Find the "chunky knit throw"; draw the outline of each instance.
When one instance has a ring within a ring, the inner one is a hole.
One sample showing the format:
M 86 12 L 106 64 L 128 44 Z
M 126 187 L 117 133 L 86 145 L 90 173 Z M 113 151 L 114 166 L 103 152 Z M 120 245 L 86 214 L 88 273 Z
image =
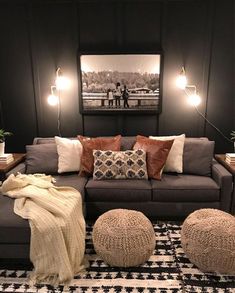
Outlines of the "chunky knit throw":
M 124 209 L 115 209 L 107 212 L 100 216 L 95 223 L 92 236 L 94 247 L 97 253 L 102 257 L 104 261 L 113 266 L 125 267 L 136 266 L 141 264 L 149 259 L 155 247 L 155 235 L 153 227 L 151 223 L 143 213 L 137 211 Z
M 214 209 L 201 209 L 194 212 L 187 217 L 183 224 L 181 232 L 181 242 L 185 253 L 192 263 L 194 263 L 200 270 L 207 272 L 215 272 L 225 274 L 235 274 L 235 217 L 225 212 Z
M 73 276 L 84 268 L 83 263 L 85 248 L 85 223 L 82 211 L 82 201 L 80 193 L 72 187 L 55 187 L 52 181 L 52 177 L 41 174 L 29 175 L 18 174 L 16 177 L 12 173 L 3 184 L 1 188 L 1 192 L 10 197 L 15 198 L 14 209 L 15 213 L 25 219 L 29 220 L 31 231 L 30 254 L 30 258 L 34 266 L 34 272 L 31 278 L 33 282 L 46 282 L 54 285 L 60 283 L 69 283 Z

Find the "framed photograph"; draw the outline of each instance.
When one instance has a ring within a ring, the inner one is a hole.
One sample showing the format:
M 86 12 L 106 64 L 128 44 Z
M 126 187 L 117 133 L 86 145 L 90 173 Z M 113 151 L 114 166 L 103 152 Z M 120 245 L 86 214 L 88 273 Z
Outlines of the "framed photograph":
M 160 113 L 161 109 L 161 65 L 162 61 L 161 54 L 126 54 L 79 54 L 79 67 L 81 83 L 81 101 L 80 108 L 82 113 L 93 114 L 131 113 Z

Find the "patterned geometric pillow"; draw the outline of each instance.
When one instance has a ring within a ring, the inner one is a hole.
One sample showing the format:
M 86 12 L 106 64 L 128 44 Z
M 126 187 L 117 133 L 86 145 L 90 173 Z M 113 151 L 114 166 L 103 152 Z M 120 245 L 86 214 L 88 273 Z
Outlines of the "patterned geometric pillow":
M 95 150 L 93 151 L 94 161 L 94 167 L 93 178 L 94 180 L 115 179 L 148 179 L 147 169 L 146 164 L 146 152 L 140 149 L 138 150 L 117 151 L 113 151 L 107 150 L 109 151 Z

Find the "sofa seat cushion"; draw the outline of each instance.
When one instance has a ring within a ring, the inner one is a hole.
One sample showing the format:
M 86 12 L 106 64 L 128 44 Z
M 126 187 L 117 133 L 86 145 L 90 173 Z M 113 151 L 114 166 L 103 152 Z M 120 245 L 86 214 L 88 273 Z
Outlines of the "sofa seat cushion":
M 83 201 L 84 201 L 84 189 L 88 179 L 85 177 L 79 176 L 78 173 L 66 173 L 62 175 L 53 176 L 54 179 L 56 180 L 55 185 L 58 186 L 67 186 L 72 187 L 79 191 L 81 193 Z
M 28 220 L 26 220 L 15 214 L 13 210 L 14 208 L 14 199 L 11 198 L 0 194 L 0 243 L 16 243 L 18 244 L 29 243 L 30 239 L 30 229 Z
M 90 178 L 86 186 L 86 201 L 93 202 L 98 202 L 102 201 L 109 202 L 135 202 L 137 201 L 142 202 L 151 201 L 151 184 L 149 180 L 130 180 L 126 179 L 122 180 L 101 180 L 97 181 Z
M 164 202 L 206 202 L 219 201 L 220 193 L 220 189 L 213 179 L 209 177 L 200 176 L 196 175 L 168 174 L 164 174 L 161 181 L 156 180 L 152 179 L 151 182 L 153 190 L 153 201 Z

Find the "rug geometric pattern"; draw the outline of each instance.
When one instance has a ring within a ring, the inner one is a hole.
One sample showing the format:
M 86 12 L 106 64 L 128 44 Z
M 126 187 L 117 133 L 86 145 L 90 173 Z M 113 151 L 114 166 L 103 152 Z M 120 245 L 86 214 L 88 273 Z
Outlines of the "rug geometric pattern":
M 37 292 L 46 293 L 57 293 L 61 292 L 80 293 L 197 293 L 235 293 L 235 276 L 226 276 L 215 274 L 204 274 L 191 263 L 184 254 L 180 241 L 180 234 L 181 226 L 174 223 L 153 224 L 156 237 L 156 247 L 150 259 L 141 266 L 129 268 L 119 268 L 111 267 L 105 263 L 100 257 L 96 255 L 92 242 L 92 225 L 87 224 L 86 243 L 86 255 L 90 265 L 85 274 L 75 276 L 69 287 L 59 286 L 55 288 L 45 284 L 30 287 L 27 282 L 30 271 L 16 270 L 0 270 L 0 292 L 4 292 L 33 293 Z

